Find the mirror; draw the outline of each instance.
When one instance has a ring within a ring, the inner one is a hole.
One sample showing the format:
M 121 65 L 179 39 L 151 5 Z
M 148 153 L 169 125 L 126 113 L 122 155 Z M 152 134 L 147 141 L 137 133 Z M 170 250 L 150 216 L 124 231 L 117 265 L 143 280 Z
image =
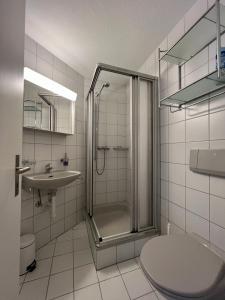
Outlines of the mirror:
M 29 128 L 47 131 L 52 131 L 57 133 L 70 134 L 74 134 L 75 108 L 75 102 L 71 101 L 67 99 L 57 95 L 30 82 L 26 80 L 24 82 L 24 103 L 23 110 L 24 118 L 23 125 L 25 128 Z

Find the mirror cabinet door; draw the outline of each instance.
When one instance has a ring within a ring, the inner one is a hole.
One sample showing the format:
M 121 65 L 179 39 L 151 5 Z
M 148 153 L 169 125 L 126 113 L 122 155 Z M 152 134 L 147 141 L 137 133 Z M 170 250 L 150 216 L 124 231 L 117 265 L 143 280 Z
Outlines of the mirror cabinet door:
M 55 95 L 50 92 L 31 83 L 25 80 L 24 85 L 24 127 L 29 128 L 48 131 L 52 131 L 57 133 L 70 134 L 74 134 L 75 110 L 75 102 L 66 99 L 60 96 Z

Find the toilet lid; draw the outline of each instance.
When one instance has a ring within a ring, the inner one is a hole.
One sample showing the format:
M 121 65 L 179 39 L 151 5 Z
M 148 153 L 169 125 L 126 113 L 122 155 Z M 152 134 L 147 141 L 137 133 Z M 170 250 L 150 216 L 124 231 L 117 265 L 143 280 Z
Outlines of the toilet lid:
M 35 239 L 35 236 L 32 234 L 24 234 L 26 235 L 22 235 L 20 238 L 20 248 L 22 249 L 29 246 L 34 243 Z
M 225 269 L 224 261 L 209 249 L 187 234 L 179 235 L 159 236 L 148 241 L 144 246 L 141 252 L 140 258 L 142 267 L 149 280 L 156 286 L 169 294 L 186 297 L 201 297 L 213 290 L 219 281 L 224 277 Z

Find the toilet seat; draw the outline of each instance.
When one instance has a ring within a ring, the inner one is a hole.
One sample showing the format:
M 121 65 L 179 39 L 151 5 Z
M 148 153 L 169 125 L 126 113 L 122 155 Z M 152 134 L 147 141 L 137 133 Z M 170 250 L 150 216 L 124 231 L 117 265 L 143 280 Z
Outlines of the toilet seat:
M 155 237 L 147 242 L 142 249 L 140 257 L 141 265 L 147 277 L 156 288 L 163 293 L 175 299 L 225 299 L 225 265 L 224 261 L 207 247 L 202 244 L 188 234 L 182 235 L 172 235 Z M 218 294 L 223 295 L 222 298 Z

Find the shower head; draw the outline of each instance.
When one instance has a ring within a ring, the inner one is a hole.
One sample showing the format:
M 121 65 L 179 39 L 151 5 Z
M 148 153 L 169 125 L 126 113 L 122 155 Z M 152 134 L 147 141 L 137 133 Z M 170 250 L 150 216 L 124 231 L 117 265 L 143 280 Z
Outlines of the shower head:
M 105 82 L 103 85 L 103 87 L 104 87 L 108 88 L 110 85 L 110 83 L 109 82 Z
M 104 88 L 108 88 L 110 85 L 110 83 L 109 82 L 105 82 L 102 86 L 100 90 L 96 95 L 96 96 L 100 96 L 102 91 Z

